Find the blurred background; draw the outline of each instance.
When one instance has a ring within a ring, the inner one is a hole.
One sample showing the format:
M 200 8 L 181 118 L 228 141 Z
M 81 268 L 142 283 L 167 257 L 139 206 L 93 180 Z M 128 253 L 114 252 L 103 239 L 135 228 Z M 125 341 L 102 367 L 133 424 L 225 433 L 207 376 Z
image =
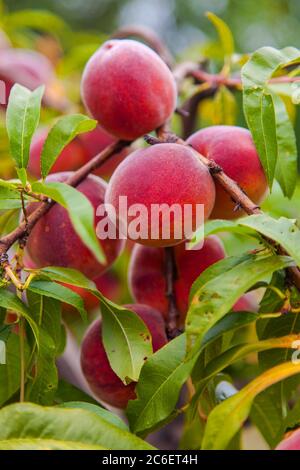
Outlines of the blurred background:
M 109 33 L 121 25 L 128 24 L 141 24 L 154 28 L 164 39 L 173 52 L 180 53 L 192 43 L 209 41 L 213 36 L 213 28 L 205 18 L 204 13 L 209 10 L 215 13 L 227 22 L 234 34 L 238 52 L 250 51 L 267 44 L 276 47 L 282 47 L 289 45 L 300 46 L 300 0 L 260 0 L 259 2 L 251 0 L 108 0 L 10 0 L 5 2 L 7 9 L 11 11 L 28 8 L 49 10 L 61 16 L 75 29 Z

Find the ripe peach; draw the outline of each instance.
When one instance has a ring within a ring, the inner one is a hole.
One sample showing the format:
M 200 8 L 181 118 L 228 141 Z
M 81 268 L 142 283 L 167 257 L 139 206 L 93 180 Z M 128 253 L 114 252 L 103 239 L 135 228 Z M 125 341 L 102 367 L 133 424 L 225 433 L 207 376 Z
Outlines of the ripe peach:
M 213 160 L 222 167 L 225 173 L 239 184 L 239 185 L 254 202 L 258 204 L 262 201 L 267 191 L 267 181 L 260 160 L 250 133 L 247 129 L 233 126 L 213 126 L 198 131 L 189 137 L 187 141 L 193 148 L 208 158 Z M 225 191 L 220 184 L 216 183 L 216 200 L 215 205 L 210 218 L 232 219 L 242 216 L 244 212 L 238 211 L 233 211 L 236 205 Z
M 300 428 L 297 429 L 287 434 L 285 438 L 280 442 L 276 448 L 276 450 L 300 450 Z
M 90 58 L 85 68 L 82 79 L 81 90 L 83 102 L 93 117 L 98 120 L 107 131 L 119 138 L 125 140 L 133 140 L 155 129 L 164 123 L 174 111 L 176 103 L 176 87 L 174 79 L 169 69 L 157 54 L 148 47 L 134 40 L 109 40 Z
M 107 262 L 105 266 L 99 263 L 89 249 L 84 245 L 74 229 L 66 210 L 61 206 L 56 204 L 49 212 L 42 217 L 34 227 L 28 239 L 27 245 L 27 249 L 29 256 L 37 267 L 52 265 L 67 267 L 77 269 L 83 273 L 89 278 L 94 279 L 101 275 L 114 261 L 118 257 L 124 246 L 124 240 L 114 239 L 99 240 L 106 256 Z M 77 187 L 90 201 L 96 212 L 97 207 L 103 203 L 107 184 L 101 179 L 94 175 L 90 175 L 81 183 Z M 62 182 L 66 180 L 71 173 L 66 172 L 50 175 L 47 181 L 57 181 Z M 28 209 L 28 213 L 35 209 L 39 203 L 31 203 Z M 95 216 L 95 227 L 102 217 Z
M 204 208 L 204 221 L 209 217 L 215 201 L 215 186 L 207 168 L 197 159 L 192 151 L 187 147 L 175 144 L 159 144 L 148 148 L 135 151 L 122 162 L 114 173 L 108 185 L 105 202 L 113 206 L 120 223 L 120 229 L 125 236 L 124 224 L 128 225 L 127 235 L 131 238 L 140 243 L 151 246 L 169 246 L 177 244 L 189 237 L 199 226 L 202 221 L 197 219 L 198 205 L 203 204 Z M 126 196 L 128 209 L 135 209 L 137 203 L 143 205 L 142 210 L 138 209 L 133 215 L 119 207 L 120 196 Z M 134 229 L 138 217 L 139 221 L 136 238 L 130 232 L 130 228 Z M 153 213 L 155 207 L 162 210 Z M 172 206 L 176 204 L 176 210 L 172 210 Z M 184 209 L 191 209 L 190 213 Z
M 135 387 L 136 383 L 124 384 L 111 368 L 101 338 L 101 320 L 97 319 L 91 324 L 84 337 L 81 350 L 81 366 L 86 379 L 91 389 L 98 398 L 113 406 L 120 408 L 126 408 L 128 401 L 135 398 Z M 152 336 L 152 343 L 154 352 L 164 346 L 167 342 L 163 321 L 160 313 L 148 306 L 144 305 L 135 304 L 124 306 L 133 311 L 145 322 Z
M 6 104 L 12 87 L 16 82 L 32 90 L 33 90 L 43 84 L 47 86 L 55 82 L 55 74 L 52 65 L 48 59 L 44 56 L 35 51 L 20 49 L 15 49 L 9 48 L 0 50 L 0 80 L 4 81 L 6 88 Z
M 163 249 L 154 247 L 148 247 L 140 245 L 136 245 L 133 250 L 129 268 L 129 273 L 128 280 L 131 292 L 135 301 L 147 304 L 161 312 L 166 319 L 168 312 L 168 301 L 166 295 L 165 264 L 165 253 Z M 175 252 L 175 259 L 177 267 L 177 279 L 174 286 L 176 297 L 176 302 L 181 315 L 181 322 L 183 323 L 188 307 L 189 292 L 193 283 L 202 272 L 211 265 L 225 257 L 224 249 L 220 240 L 215 236 L 210 236 L 205 239 L 202 249 L 196 250 L 185 250 L 185 243 L 178 245 L 174 248 Z
M 95 129 L 87 133 L 82 134 L 78 137 L 86 153 L 87 159 L 88 161 L 94 157 L 108 146 L 116 142 L 117 139 L 107 132 L 101 126 L 97 126 Z M 117 167 L 124 159 L 128 154 L 128 149 L 124 149 L 118 153 L 114 155 L 108 160 L 99 168 L 94 171 L 94 175 L 95 174 L 102 177 L 110 177 Z
M 51 173 L 54 173 L 75 170 L 81 167 L 88 160 L 86 151 L 78 138 L 75 138 L 64 148 L 51 169 Z M 37 131 L 32 140 L 30 151 L 30 156 L 28 168 L 29 171 L 34 177 L 41 178 L 41 170 L 40 165 L 41 155 L 44 144 L 49 132 L 48 128 L 43 128 Z

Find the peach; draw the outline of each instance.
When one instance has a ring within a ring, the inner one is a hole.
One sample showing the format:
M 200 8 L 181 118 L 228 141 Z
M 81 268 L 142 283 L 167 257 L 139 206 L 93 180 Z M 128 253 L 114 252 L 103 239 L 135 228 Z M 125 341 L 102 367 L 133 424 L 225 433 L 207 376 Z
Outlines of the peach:
M 47 58 L 38 52 L 24 49 L 15 49 L 9 48 L 0 50 L 0 80 L 4 81 L 6 86 L 6 104 L 12 87 L 16 82 L 32 90 L 35 89 L 41 85 L 49 85 L 55 81 L 55 74 L 51 63 Z
M 165 264 L 165 253 L 163 249 L 154 247 L 148 247 L 137 244 L 133 250 L 129 267 L 128 280 L 131 292 L 134 299 L 138 302 L 147 304 L 161 312 L 166 319 L 168 311 L 168 301 L 166 295 Z M 201 273 L 211 265 L 225 257 L 224 249 L 220 240 L 215 236 L 210 236 L 205 239 L 202 249 L 196 250 L 185 250 L 185 243 L 178 245 L 174 248 L 177 271 L 177 279 L 174 285 L 177 306 L 181 315 L 181 323 L 183 323 L 188 307 L 189 293 L 193 283 Z
M 53 173 L 76 170 L 86 163 L 88 159 L 86 151 L 77 137 L 68 144 L 66 146 L 58 157 L 51 169 L 51 173 Z M 48 128 L 42 128 L 36 132 L 32 140 L 30 151 L 30 156 L 28 168 L 29 171 L 34 177 L 41 178 L 41 170 L 40 163 L 42 150 L 49 132 Z
M 42 217 L 34 227 L 28 239 L 27 246 L 27 251 L 29 256 L 37 267 L 41 267 L 52 265 L 67 267 L 79 270 L 89 278 L 94 279 L 101 275 L 114 261 L 120 254 L 124 246 L 124 240 L 116 239 L 107 239 L 99 241 L 106 256 L 107 261 L 106 265 L 100 264 L 92 253 L 83 243 L 75 231 L 66 210 L 61 206 L 57 204 L 50 211 Z M 100 178 L 94 175 L 90 175 L 82 182 L 77 187 L 90 201 L 95 211 L 100 204 L 103 204 L 107 184 Z M 56 181 L 63 182 L 72 174 L 66 172 L 50 175 L 47 181 Z M 38 203 L 31 203 L 28 208 L 28 213 L 37 208 Z M 95 227 L 102 217 L 95 216 Z
M 169 246 L 177 244 L 190 237 L 203 221 L 197 217 L 199 205 L 203 205 L 204 221 L 208 218 L 214 205 L 215 197 L 215 186 L 207 168 L 202 164 L 188 147 L 172 143 L 168 144 L 160 144 L 133 152 L 122 162 L 114 173 L 109 183 L 106 195 L 105 202 L 113 207 L 119 220 L 121 233 L 140 243 L 151 246 Z M 133 215 L 123 209 L 119 204 L 121 196 L 125 196 L 128 208 L 133 210 Z M 142 204 L 142 211 L 135 212 L 136 204 Z M 140 222 L 136 228 L 136 234 L 132 235 L 136 224 L 138 218 Z M 124 223 L 129 227 L 126 233 Z M 152 211 L 156 208 L 163 211 Z M 172 206 L 175 205 L 176 210 L 172 210 Z M 189 214 L 185 209 L 191 209 Z
M 292 431 L 288 433 L 287 434 L 285 438 L 280 442 L 276 448 L 276 450 L 300 450 L 300 428 L 297 429 Z
M 187 141 L 194 149 L 208 158 L 213 160 L 220 165 L 226 174 L 239 184 L 252 201 L 258 204 L 263 200 L 267 192 L 267 181 L 256 149 L 250 133 L 247 129 L 233 126 L 212 126 L 198 131 L 189 137 Z M 245 215 L 242 211 L 233 211 L 236 205 L 218 182 L 216 184 L 216 200 L 215 205 L 210 218 L 232 219 Z
M 176 85 L 171 72 L 159 56 L 148 47 L 134 40 L 110 40 L 103 44 L 90 59 L 85 68 L 82 79 L 81 88 L 82 99 L 90 114 L 109 132 L 118 138 L 125 140 L 133 140 L 157 128 L 170 118 L 176 106 Z
M 135 399 L 135 389 L 136 383 L 133 382 L 128 385 L 124 384 L 111 368 L 101 337 L 101 320 L 97 318 L 90 326 L 86 333 L 82 343 L 81 352 L 81 364 L 84 375 L 93 393 L 101 400 L 117 408 L 126 408 L 127 404 L 129 400 Z M 135 304 L 124 306 L 136 313 L 146 324 L 152 336 L 152 344 L 154 352 L 164 346 L 167 342 L 163 321 L 160 313 L 148 306 L 144 305 Z

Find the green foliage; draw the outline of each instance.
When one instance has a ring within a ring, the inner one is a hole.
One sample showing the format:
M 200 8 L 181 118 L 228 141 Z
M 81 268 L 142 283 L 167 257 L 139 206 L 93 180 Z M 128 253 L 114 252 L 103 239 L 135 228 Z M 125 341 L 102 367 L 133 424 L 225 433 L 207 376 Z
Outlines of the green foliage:
M 0 411 L 0 449 L 14 450 L 29 449 L 73 449 L 89 449 L 100 450 L 106 449 L 131 450 L 154 449 L 151 445 L 108 421 L 106 417 L 100 416 L 99 409 L 97 412 L 85 409 L 79 409 L 47 407 L 41 407 L 37 405 L 25 403 L 7 406 Z
M 97 259 L 100 263 L 105 263 L 106 260 L 96 235 L 94 227 L 94 210 L 89 200 L 81 193 L 74 188 L 66 184 L 58 182 L 48 182 L 44 183 L 36 182 L 32 186 L 34 192 L 41 193 L 57 202 L 68 210 L 71 221 L 76 232 L 83 242 L 94 254 Z
M 139 382 L 136 389 L 137 399 L 129 402 L 127 413 L 131 429 L 134 433 L 143 434 L 156 428 L 168 418 L 174 409 L 182 386 L 187 379 L 192 369 L 195 359 L 185 360 L 185 335 L 182 335 L 171 341 L 165 346 L 150 357 L 145 364 L 142 369 Z
M 78 135 L 92 130 L 96 127 L 96 121 L 93 120 L 83 115 L 77 114 L 68 116 L 64 116 L 57 121 L 51 129 L 43 146 L 41 157 L 41 172 L 43 179 L 47 176 L 57 158 L 61 153 L 65 146 Z
M 291 196 L 294 191 L 296 182 L 295 175 L 296 149 L 294 144 L 295 136 L 286 118 L 283 122 L 282 115 L 284 112 L 284 105 L 280 102 L 280 98 L 273 99 L 271 91 L 268 87 L 268 83 L 272 76 L 282 68 L 300 60 L 300 51 L 292 47 L 286 48 L 280 51 L 270 47 L 263 47 L 252 54 L 251 58 L 244 66 L 242 70 L 244 112 L 246 117 L 247 122 L 255 143 L 270 186 L 272 186 L 277 166 L 279 169 L 277 175 L 280 184 L 285 195 Z M 289 183 L 288 189 L 281 173 L 283 164 L 286 172 L 284 179 L 288 178 Z M 280 162 L 278 165 L 278 158 Z
M 11 153 L 16 162 L 17 166 L 22 169 L 26 169 L 28 162 L 30 145 L 32 137 L 38 125 L 40 116 L 40 107 L 42 96 L 44 92 L 44 87 L 40 87 L 32 92 L 20 85 L 16 84 L 11 91 L 6 116 L 6 120 L 7 130 L 10 142 Z M 23 186 L 27 181 L 22 179 Z

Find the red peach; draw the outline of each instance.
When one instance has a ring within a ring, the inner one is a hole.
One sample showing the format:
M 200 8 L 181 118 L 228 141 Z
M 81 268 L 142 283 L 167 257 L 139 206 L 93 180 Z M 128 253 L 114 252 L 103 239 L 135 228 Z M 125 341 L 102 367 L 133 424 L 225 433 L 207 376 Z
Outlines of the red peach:
M 136 383 L 124 384 L 111 368 L 101 337 L 101 320 L 97 319 L 91 324 L 84 337 L 81 350 L 81 364 L 84 375 L 93 393 L 100 399 L 115 407 L 122 408 L 126 408 L 127 404 L 129 400 L 135 399 L 135 389 Z M 152 336 L 152 343 L 154 352 L 164 346 L 167 342 L 163 321 L 160 313 L 148 306 L 135 304 L 136 305 L 125 305 L 125 307 L 136 313 L 146 324 Z
M 262 201 L 267 191 L 267 182 L 257 151 L 250 133 L 247 129 L 233 126 L 212 126 L 198 131 L 189 137 L 187 141 L 194 149 L 208 158 L 214 160 L 217 164 L 221 166 L 226 174 L 239 184 L 240 187 L 244 190 L 251 200 L 258 204 Z M 240 211 L 233 211 L 236 205 L 218 182 L 216 184 L 216 200 L 215 205 L 210 218 L 234 219 L 245 214 Z
M 276 450 L 292 450 L 290 451 L 300 450 L 300 428 L 297 429 L 287 434 L 285 438 L 280 442 L 276 448 Z
M 159 56 L 148 47 L 134 40 L 110 40 L 102 45 L 100 49 L 91 57 L 86 66 L 83 74 L 81 88 L 83 102 L 93 117 L 110 133 L 123 140 L 133 140 L 157 128 L 170 118 L 175 108 L 176 102 L 176 85 L 171 72 Z
M 175 144 L 159 144 L 148 148 L 135 151 L 126 158 L 119 166 L 113 175 L 108 186 L 105 202 L 112 205 L 120 222 L 120 230 L 124 232 L 124 222 L 130 228 L 132 222 L 138 217 L 141 221 L 142 233 L 137 234 L 137 242 L 151 246 L 169 246 L 177 244 L 191 236 L 192 232 L 196 230 L 202 221 L 197 220 L 197 208 L 201 203 L 204 207 L 204 221 L 209 217 L 215 201 L 215 186 L 207 168 L 202 164 L 188 147 Z M 137 204 L 142 204 L 144 211 L 132 216 L 122 211 L 119 206 L 120 196 L 126 196 L 128 208 L 132 208 Z M 153 205 L 164 210 L 157 213 L 157 217 L 151 217 Z M 167 227 L 165 222 L 166 216 L 170 231 L 164 233 Z M 180 210 L 171 212 L 173 204 Z M 186 208 L 191 208 L 191 213 L 187 214 Z
M 124 240 L 114 239 L 99 240 L 107 259 L 107 264 L 103 265 L 98 262 L 92 253 L 83 243 L 75 231 L 66 210 L 61 206 L 57 204 L 50 211 L 42 217 L 34 227 L 28 239 L 27 246 L 27 251 L 30 257 L 37 267 L 41 267 L 53 265 L 77 269 L 90 278 L 94 279 L 101 275 L 114 261 L 120 254 L 124 246 Z M 98 177 L 94 175 L 90 175 L 82 182 L 77 187 L 90 201 L 96 213 L 98 206 L 103 203 L 107 184 Z M 63 182 L 72 174 L 66 172 L 50 175 L 47 181 L 56 181 Z M 28 209 L 28 213 L 37 208 L 38 203 L 31 203 Z M 102 218 L 95 215 L 95 227 Z
M 165 264 L 165 253 L 163 249 L 159 248 L 136 245 L 133 250 L 129 268 L 129 284 L 133 298 L 138 302 L 147 304 L 161 312 L 166 319 L 168 312 L 168 301 L 166 295 Z M 178 245 L 174 248 L 175 252 L 175 258 L 177 269 L 177 279 L 174 286 L 176 297 L 176 302 L 181 314 L 181 322 L 184 322 L 184 318 L 188 309 L 188 305 L 189 293 L 193 283 L 201 273 L 211 265 L 225 257 L 224 247 L 218 237 L 214 236 L 210 236 L 205 239 L 202 249 L 196 250 L 185 250 L 185 243 Z

